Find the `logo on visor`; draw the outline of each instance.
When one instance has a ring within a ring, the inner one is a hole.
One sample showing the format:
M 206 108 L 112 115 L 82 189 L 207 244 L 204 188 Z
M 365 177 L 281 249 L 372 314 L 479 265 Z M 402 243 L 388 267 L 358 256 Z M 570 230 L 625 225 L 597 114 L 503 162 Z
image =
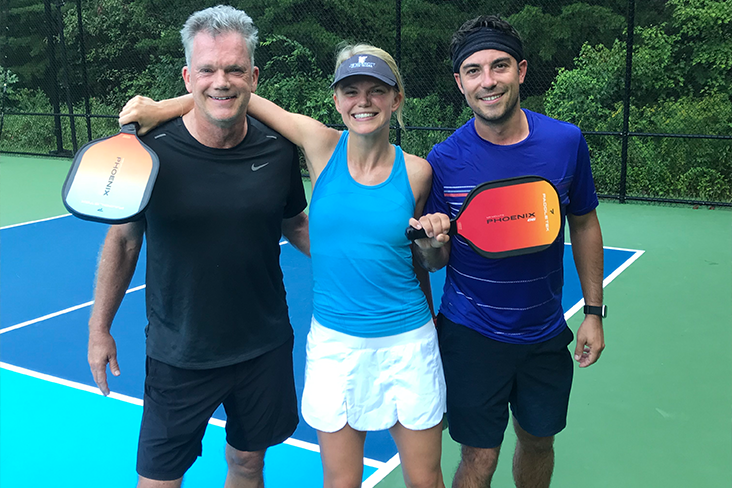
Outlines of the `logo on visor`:
M 353 63 L 349 65 L 349 68 L 355 68 L 362 67 L 373 68 L 375 65 L 375 63 L 366 61 L 367 57 L 368 56 L 359 56 L 358 61 L 357 63 Z

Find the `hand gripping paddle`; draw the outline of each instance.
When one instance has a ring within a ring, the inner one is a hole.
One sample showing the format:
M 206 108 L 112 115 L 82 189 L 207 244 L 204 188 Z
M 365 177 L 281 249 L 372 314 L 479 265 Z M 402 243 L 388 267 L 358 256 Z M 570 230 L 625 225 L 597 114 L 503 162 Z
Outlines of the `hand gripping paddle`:
M 557 238 L 561 225 L 561 212 L 557 190 L 550 181 L 538 176 L 525 176 L 482 183 L 475 187 L 467 196 L 457 216 L 452 220 L 449 235 L 460 235 L 479 254 L 488 258 L 500 258 L 537 252 L 548 248 Z M 426 237 L 424 230 L 408 227 L 406 233 L 408 239 L 413 240 Z
M 111 224 L 118 224 L 133 220 L 147 207 L 159 168 L 159 161 L 157 155 L 137 137 L 137 123 L 123 125 L 118 135 L 95 140 L 82 147 L 75 157 L 62 189 L 63 204 L 73 215 L 82 219 Z

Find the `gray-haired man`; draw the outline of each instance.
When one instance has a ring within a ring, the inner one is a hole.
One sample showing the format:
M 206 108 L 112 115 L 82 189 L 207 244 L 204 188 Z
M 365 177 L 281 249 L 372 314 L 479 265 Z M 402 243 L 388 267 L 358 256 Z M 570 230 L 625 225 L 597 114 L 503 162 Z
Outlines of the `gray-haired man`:
M 140 487 L 177 487 L 201 451 L 201 442 L 208 420 L 221 403 L 227 411 L 227 487 L 262 487 L 264 450 L 287 439 L 297 427 L 298 417 L 292 367 L 292 336 L 279 261 L 279 239 L 282 233 L 302 252 L 309 254 L 305 197 L 295 147 L 267 127 L 247 116 L 247 106 L 258 79 L 258 69 L 252 62 L 258 34 L 249 16 L 231 7 L 218 6 L 192 14 L 181 32 L 188 65 L 182 69 L 185 85 L 194 98 L 194 110 L 153 130 L 142 139 L 158 154 L 161 166 L 151 200 L 142 220 L 111 227 L 104 244 L 98 270 L 95 303 L 89 325 L 89 361 L 95 381 L 105 395 L 109 393 L 105 369 L 108 363 L 114 376 L 120 373 L 110 327 L 135 268 L 144 235 L 147 240 L 147 355 L 144 406 L 137 461 Z

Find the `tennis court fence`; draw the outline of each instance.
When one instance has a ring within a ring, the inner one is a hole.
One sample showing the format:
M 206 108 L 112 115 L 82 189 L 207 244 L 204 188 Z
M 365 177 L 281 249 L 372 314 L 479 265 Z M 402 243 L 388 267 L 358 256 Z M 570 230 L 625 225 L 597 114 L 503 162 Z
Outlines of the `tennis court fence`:
M 521 89 L 521 106 L 577 125 L 583 130 L 590 148 L 598 194 L 624 202 L 630 200 L 732 207 L 732 61 L 732 15 L 725 0 L 583 0 L 403 0 L 238 0 L 227 2 L 248 12 L 259 29 L 260 42 L 255 59 L 261 71 L 258 92 L 290 110 L 307 114 L 333 126 L 342 123 L 333 106 L 329 86 L 338 45 L 363 41 L 384 48 L 396 58 L 406 83 L 405 128 L 393 127 L 393 141 L 421 157 L 472 116 L 456 86 L 449 59 L 450 35 L 466 20 L 484 14 L 498 14 L 513 24 L 523 36 L 529 73 Z M 185 62 L 178 32 L 189 14 L 218 2 L 175 0 L 0 0 L 0 25 L 7 26 L 0 38 L 0 152 L 69 157 L 88 141 L 117 131 L 116 116 L 127 99 L 139 93 L 159 100 L 185 93 L 180 70 Z

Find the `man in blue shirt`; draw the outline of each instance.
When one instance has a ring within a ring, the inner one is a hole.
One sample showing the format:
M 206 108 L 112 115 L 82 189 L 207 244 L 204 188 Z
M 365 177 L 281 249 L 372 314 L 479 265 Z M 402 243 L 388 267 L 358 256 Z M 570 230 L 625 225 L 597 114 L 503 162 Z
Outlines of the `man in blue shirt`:
M 559 191 L 562 213 L 568 222 L 573 253 L 586 305 L 586 317 L 578 330 L 574 358 L 584 368 L 596 362 L 604 347 L 603 326 L 603 255 L 602 236 L 595 209 L 598 203 L 592 178 L 587 145 L 578 127 L 520 108 L 519 89 L 528 71 L 520 37 L 512 26 L 497 16 L 482 16 L 467 22 L 452 36 L 451 51 L 455 81 L 475 116 L 427 156 L 433 168 L 433 188 L 422 218 L 411 223 L 426 230 L 428 238 L 415 241 L 423 267 L 433 271 L 447 265 L 446 282 L 438 320 L 440 344 L 448 389 L 448 415 L 451 436 L 462 445 L 462 458 L 454 480 L 453 487 L 490 486 L 511 407 L 517 439 L 514 461 L 514 477 L 517 487 L 544 487 L 550 484 L 554 460 L 553 437 L 565 427 L 573 368 L 568 346 L 574 336 L 565 322 L 562 306 L 564 231 L 549 248 L 538 253 L 492 260 L 481 257 L 459 236 L 452 239 L 447 235 L 450 219 L 456 216 L 468 192 L 482 182 L 518 176 L 538 175 L 550 180 Z

